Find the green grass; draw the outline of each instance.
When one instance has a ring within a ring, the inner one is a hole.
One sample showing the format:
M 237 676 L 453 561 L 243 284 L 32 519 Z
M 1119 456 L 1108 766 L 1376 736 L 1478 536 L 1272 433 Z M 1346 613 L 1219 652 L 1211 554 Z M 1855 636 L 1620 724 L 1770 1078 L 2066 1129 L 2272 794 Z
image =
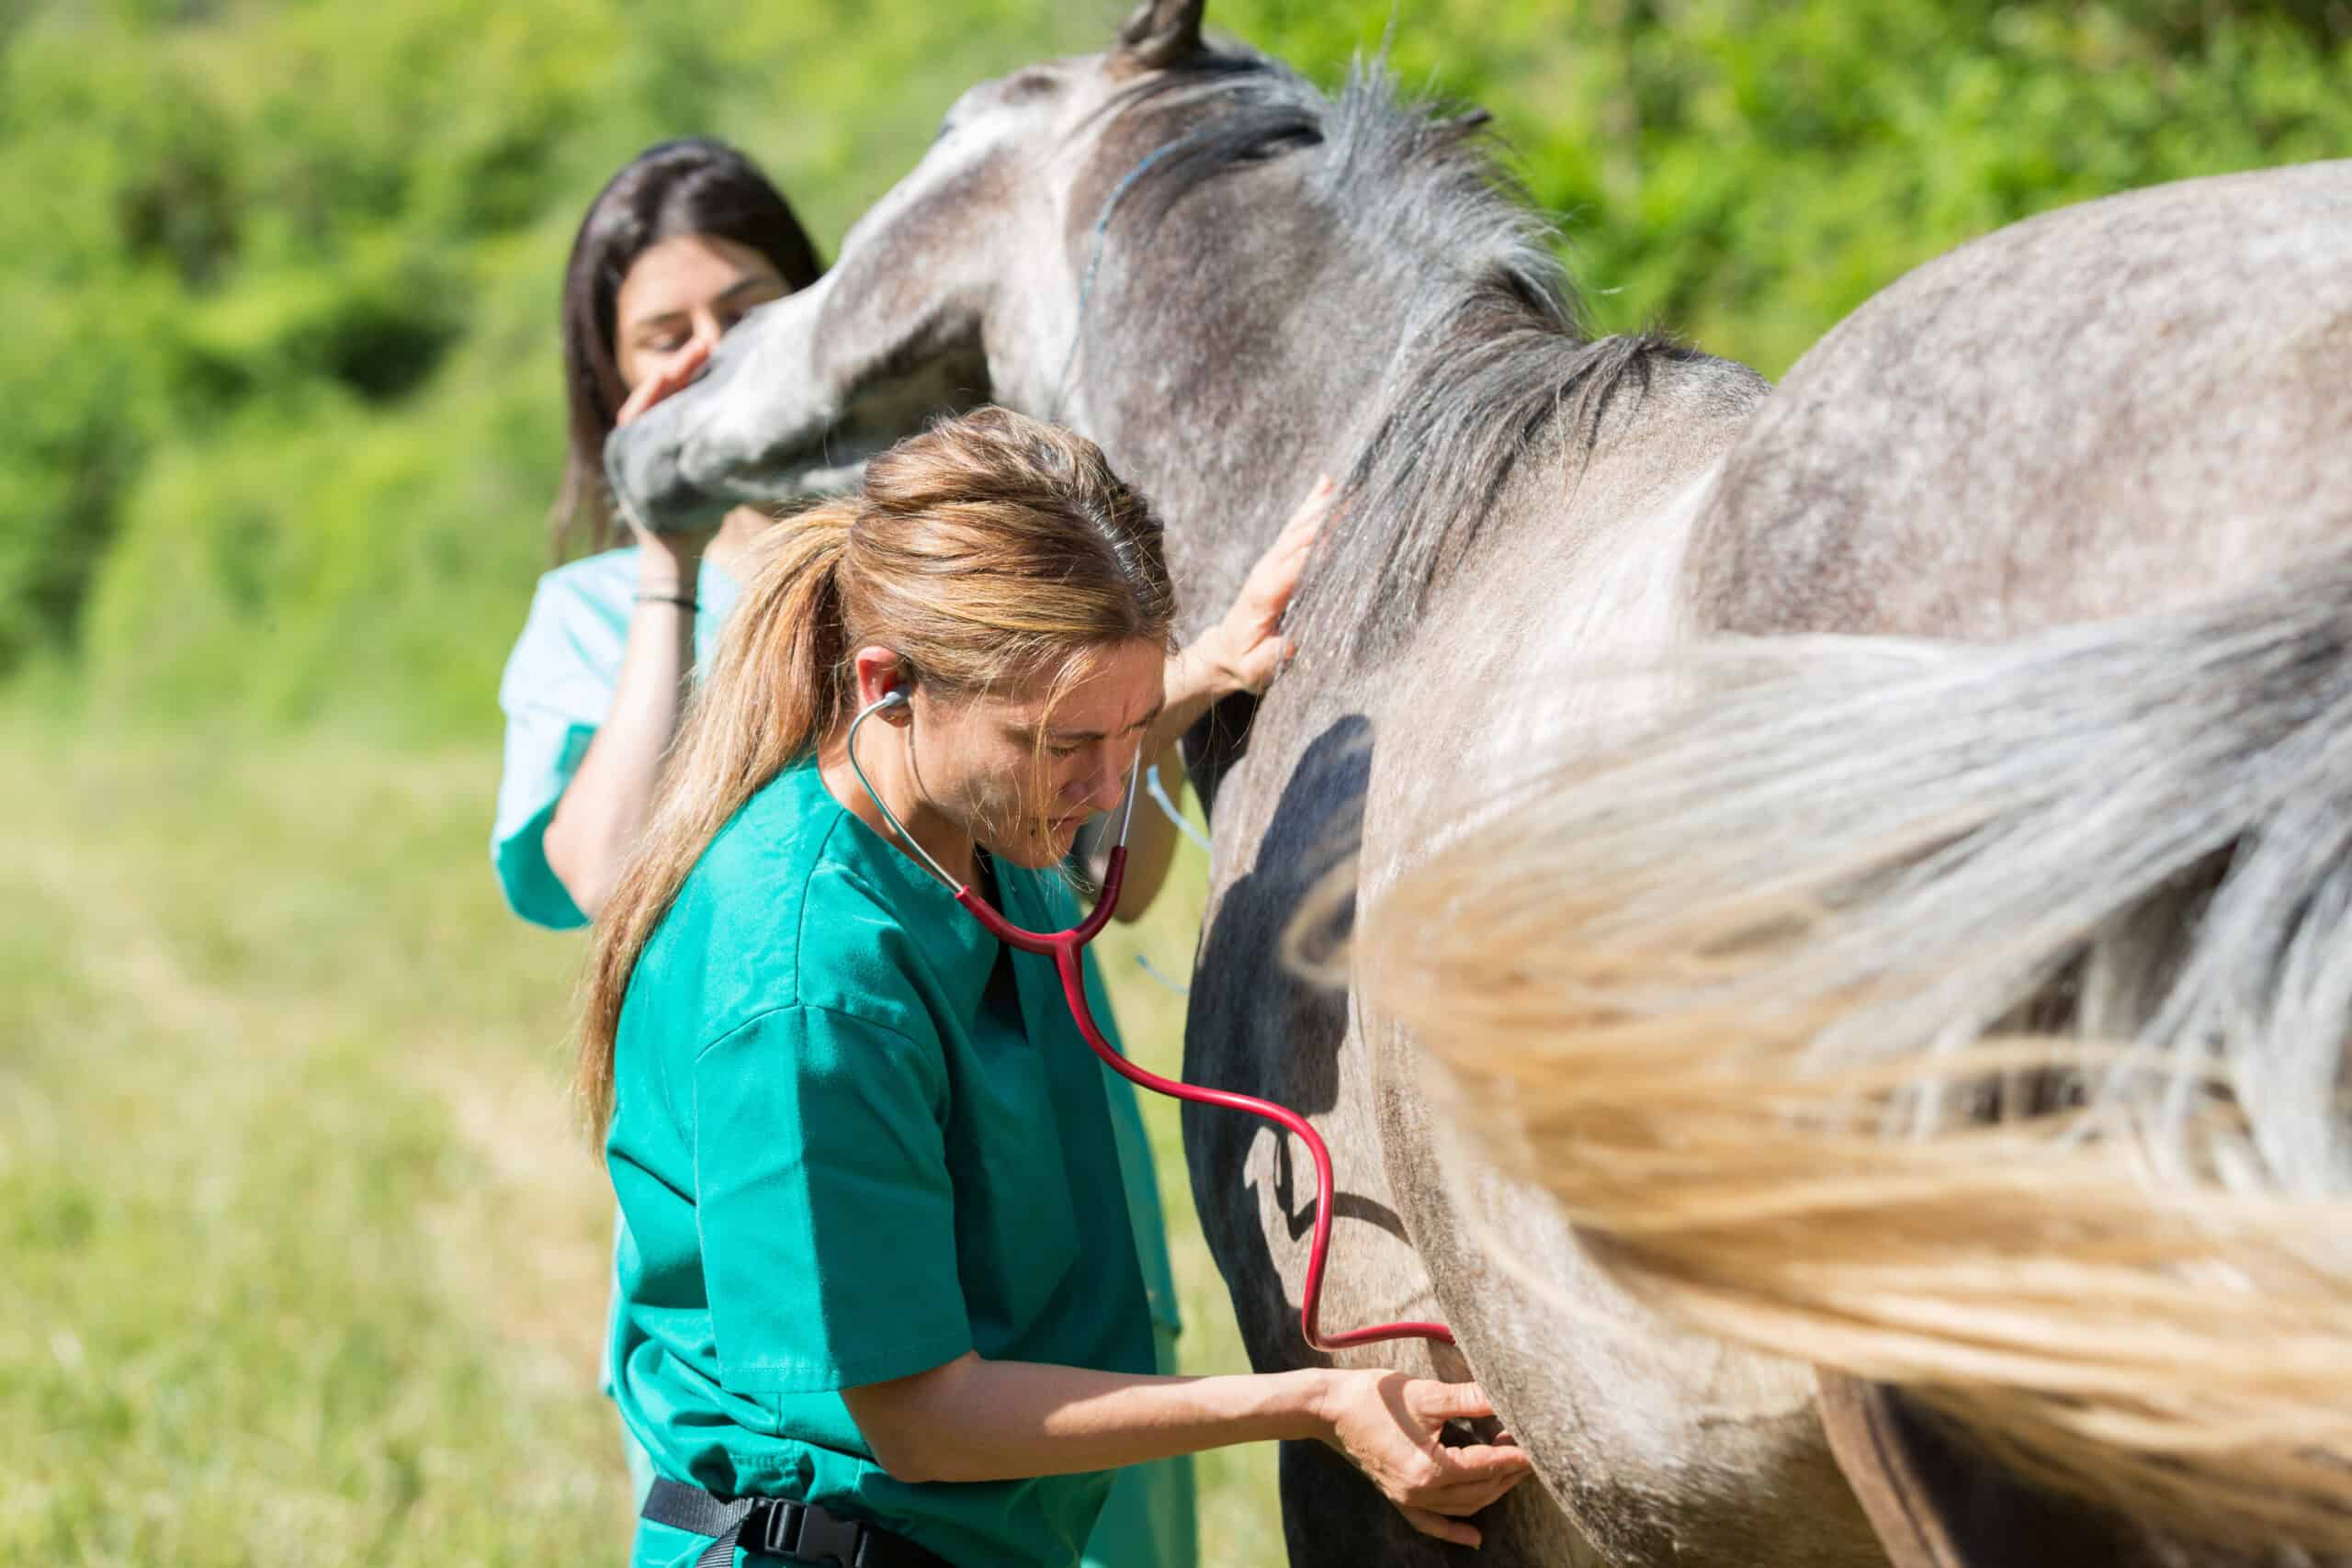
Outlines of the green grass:
M 334 736 L 262 738 L 242 730 L 81 731 L 18 706 L 0 717 L 0 1418 L 11 1460 L 0 1469 L 0 1562 L 63 1564 L 434 1564 L 616 1561 L 629 1526 L 615 1427 L 593 1383 L 607 1263 L 609 1191 L 568 1119 L 560 1082 L 578 941 L 523 928 L 498 903 L 482 849 L 496 764 L 494 734 L 469 750 L 396 752 Z M 1196 857 L 1144 925 L 1105 937 L 1103 954 L 1130 1042 L 1151 1065 L 1173 1070 L 1182 1005 L 1135 964 L 1138 950 L 1173 976 L 1187 970 L 1203 888 Z M 1171 1102 L 1153 1102 L 1150 1118 L 1187 1318 L 1186 1367 L 1232 1371 L 1247 1365 L 1192 1211 Z M 1218 1565 L 1281 1560 L 1269 1450 L 1207 1455 L 1202 1466 L 1203 1562 Z

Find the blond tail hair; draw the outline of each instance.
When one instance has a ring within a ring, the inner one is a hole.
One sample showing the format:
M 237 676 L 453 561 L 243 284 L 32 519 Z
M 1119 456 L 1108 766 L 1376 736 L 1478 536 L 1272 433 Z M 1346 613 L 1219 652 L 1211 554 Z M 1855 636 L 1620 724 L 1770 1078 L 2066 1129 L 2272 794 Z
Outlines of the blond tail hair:
M 2027 1472 L 2193 1538 L 2352 1548 L 2352 1135 L 2345 1099 L 2352 1010 L 2352 554 L 2215 601 L 1988 646 L 1857 637 L 1796 638 L 1705 649 L 1680 670 L 1687 699 L 1648 739 L 1521 780 L 1498 812 L 1410 873 L 1363 918 L 1353 968 L 1369 998 L 1430 1044 L 1454 1111 L 1556 1202 L 1622 1283 L 1665 1313 L 1732 1342 L 1909 1388 Z

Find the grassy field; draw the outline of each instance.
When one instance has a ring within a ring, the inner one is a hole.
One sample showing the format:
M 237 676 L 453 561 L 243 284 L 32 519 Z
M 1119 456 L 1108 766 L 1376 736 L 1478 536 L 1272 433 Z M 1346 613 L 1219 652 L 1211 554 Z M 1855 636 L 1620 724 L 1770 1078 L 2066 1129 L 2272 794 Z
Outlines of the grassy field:
M 579 941 L 522 927 L 498 903 L 482 850 L 495 772 L 494 733 L 469 750 L 393 752 L 355 738 L 191 730 L 88 733 L 24 711 L 0 716 L 0 1562 L 52 1564 L 479 1564 L 617 1561 L 629 1526 L 613 1417 L 593 1386 L 607 1261 L 609 1190 L 570 1122 L 559 1086 Z M 1146 924 L 1103 940 L 1129 1042 L 1152 1065 L 1173 1070 L 1182 1004 L 1136 964 L 1138 951 L 1173 976 L 1187 971 L 1202 886 L 1196 855 Z M 1148 1105 L 1188 1322 L 1184 1359 L 1196 1371 L 1244 1367 L 1221 1285 L 1197 1235 L 1170 1102 Z M 1280 1561 L 1269 1450 L 1209 1456 L 1202 1467 L 1203 1562 L 1222 1566 Z

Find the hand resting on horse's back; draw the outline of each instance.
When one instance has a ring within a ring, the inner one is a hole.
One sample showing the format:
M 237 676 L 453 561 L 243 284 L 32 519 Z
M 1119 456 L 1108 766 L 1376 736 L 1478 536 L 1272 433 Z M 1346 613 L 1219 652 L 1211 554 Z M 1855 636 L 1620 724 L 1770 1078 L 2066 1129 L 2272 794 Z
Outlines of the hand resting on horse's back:
M 1322 475 L 1296 506 L 1275 538 L 1252 567 L 1227 612 L 1209 632 L 1177 655 L 1176 686 L 1261 694 L 1296 652 L 1295 643 L 1282 635 L 1282 624 L 1329 512 L 1336 487 L 1329 476 Z

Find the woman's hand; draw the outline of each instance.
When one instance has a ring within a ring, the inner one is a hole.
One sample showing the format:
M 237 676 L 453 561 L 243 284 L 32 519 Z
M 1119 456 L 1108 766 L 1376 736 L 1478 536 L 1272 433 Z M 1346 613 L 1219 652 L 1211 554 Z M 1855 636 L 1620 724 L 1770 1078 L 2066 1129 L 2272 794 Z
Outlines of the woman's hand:
M 697 339 L 678 352 L 675 357 L 650 373 L 630 390 L 615 416 L 616 428 L 627 427 L 651 407 L 671 396 L 693 381 L 707 363 L 713 344 L 707 339 Z
M 714 530 L 662 534 L 642 526 L 624 507 L 621 513 L 639 547 L 647 552 L 644 576 L 651 585 L 647 591 L 661 592 L 659 579 L 667 576 L 673 592 L 681 588 L 691 597 L 695 571 Z M 707 363 L 713 344 L 708 339 L 696 339 L 632 388 L 614 417 L 616 429 L 625 427 L 695 379 Z
M 1329 1441 L 1374 1483 L 1418 1531 L 1442 1540 L 1476 1547 L 1480 1532 L 1461 1520 L 1497 1501 L 1529 1473 L 1529 1457 L 1506 1438 L 1499 1444 L 1448 1448 L 1438 1440 L 1448 1421 L 1491 1416 L 1491 1404 L 1476 1385 L 1413 1379 L 1394 1371 L 1335 1371 L 1318 1410 Z
M 1322 476 L 1292 514 L 1273 543 L 1255 564 L 1225 617 L 1183 654 L 1200 661 L 1217 695 L 1264 691 L 1295 649 L 1281 633 L 1281 623 L 1329 511 L 1335 487 L 1329 476 Z
M 1275 540 L 1251 570 L 1232 606 L 1222 619 L 1193 644 L 1168 657 L 1161 713 L 1146 739 L 1145 755 L 1153 755 L 1178 738 L 1219 699 L 1237 693 L 1262 693 L 1295 649 L 1279 628 L 1331 502 L 1336 486 L 1324 475 L 1296 508 Z

